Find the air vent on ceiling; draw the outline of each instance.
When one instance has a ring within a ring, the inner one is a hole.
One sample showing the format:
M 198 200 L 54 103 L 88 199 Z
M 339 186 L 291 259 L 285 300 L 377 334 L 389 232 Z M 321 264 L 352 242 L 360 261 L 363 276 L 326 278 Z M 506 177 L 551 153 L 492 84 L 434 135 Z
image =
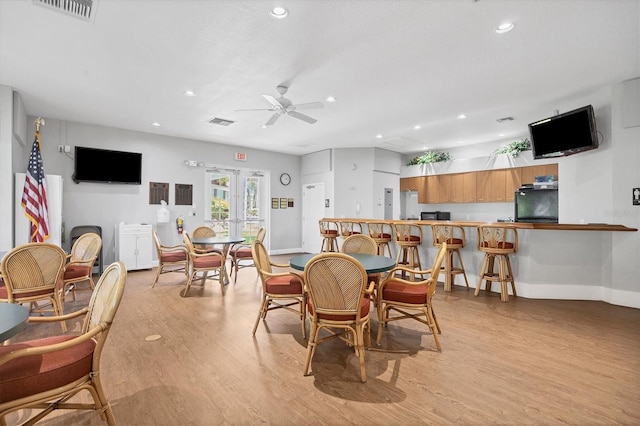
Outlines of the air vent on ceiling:
M 501 123 L 507 121 L 513 121 L 514 119 L 514 117 L 508 116 L 510 117 L 505 117 L 496 119 L 497 122 Z
M 56 10 L 69 16 L 73 16 L 88 22 L 93 23 L 95 18 L 95 13 L 97 6 L 98 0 L 33 0 L 34 4 L 46 7 L 51 9 Z
M 234 123 L 235 123 L 235 121 L 219 118 L 216 117 L 209 121 L 209 123 L 224 126 L 228 126 Z

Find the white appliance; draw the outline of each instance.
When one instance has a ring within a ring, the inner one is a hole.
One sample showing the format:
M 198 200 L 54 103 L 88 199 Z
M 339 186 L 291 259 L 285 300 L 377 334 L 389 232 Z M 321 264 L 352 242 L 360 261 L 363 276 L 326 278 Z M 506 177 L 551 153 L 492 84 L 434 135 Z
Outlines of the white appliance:
M 59 175 L 52 175 L 46 174 L 47 205 L 49 216 L 49 230 L 50 236 L 45 242 L 61 246 L 62 242 L 62 224 L 63 178 Z M 15 173 L 15 180 L 14 205 L 14 246 L 25 244 L 30 242 L 30 222 L 26 216 L 25 211 L 21 204 L 22 197 L 26 175 L 26 173 Z

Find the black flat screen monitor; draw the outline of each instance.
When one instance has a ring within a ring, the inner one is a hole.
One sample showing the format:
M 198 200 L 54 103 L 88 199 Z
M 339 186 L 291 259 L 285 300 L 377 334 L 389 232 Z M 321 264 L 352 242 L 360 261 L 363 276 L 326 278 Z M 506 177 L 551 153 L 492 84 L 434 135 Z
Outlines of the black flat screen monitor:
M 529 129 L 534 159 L 539 159 L 571 155 L 581 152 L 598 148 L 598 141 L 595 117 L 593 107 L 589 105 L 584 107 L 532 123 L 528 125 Z
M 82 182 L 107 183 L 120 184 L 141 184 L 141 175 L 142 167 L 141 163 L 142 155 L 141 153 L 128 152 L 76 146 L 75 149 L 73 181 L 77 183 Z

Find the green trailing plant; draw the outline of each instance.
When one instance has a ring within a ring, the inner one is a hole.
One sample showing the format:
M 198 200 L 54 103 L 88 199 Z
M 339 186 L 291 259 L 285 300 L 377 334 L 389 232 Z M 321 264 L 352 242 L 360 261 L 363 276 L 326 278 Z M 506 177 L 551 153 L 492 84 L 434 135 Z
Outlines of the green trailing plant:
M 421 155 L 414 158 L 407 163 L 408 166 L 413 165 L 426 164 L 439 162 L 448 161 L 452 160 L 452 156 L 447 152 L 430 151 L 425 152 Z
M 523 139 L 518 141 L 514 141 L 507 144 L 503 144 L 500 148 L 495 151 L 494 150 L 494 154 L 508 154 L 515 158 L 523 151 L 531 150 L 531 144 L 528 138 Z

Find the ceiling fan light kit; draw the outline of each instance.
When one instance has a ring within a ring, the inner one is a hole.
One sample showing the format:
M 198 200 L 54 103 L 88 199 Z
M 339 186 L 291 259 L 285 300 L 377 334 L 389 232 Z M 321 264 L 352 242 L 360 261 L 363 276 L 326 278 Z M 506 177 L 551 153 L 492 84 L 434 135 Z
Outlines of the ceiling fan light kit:
M 261 95 L 269 104 L 272 108 L 235 110 L 238 111 L 272 111 L 273 114 L 262 127 L 274 125 L 281 115 L 285 114 L 311 124 L 317 123 L 317 119 L 301 113 L 297 110 L 315 109 L 324 107 L 323 102 L 314 102 L 298 104 L 293 104 L 292 101 L 284 97 L 288 89 L 288 87 L 280 85 L 276 87 L 276 89 L 280 96 L 277 98 L 270 95 Z

